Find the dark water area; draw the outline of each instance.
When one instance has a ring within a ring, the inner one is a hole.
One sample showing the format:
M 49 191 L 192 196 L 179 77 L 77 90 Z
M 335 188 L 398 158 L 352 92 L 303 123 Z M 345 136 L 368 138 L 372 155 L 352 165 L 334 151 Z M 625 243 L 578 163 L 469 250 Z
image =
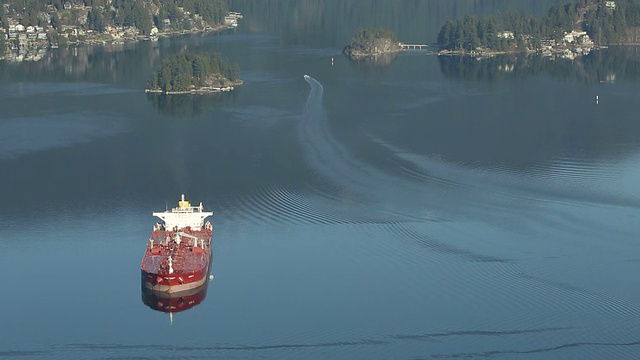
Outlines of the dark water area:
M 236 9 L 252 18 L 252 22 L 244 24 L 245 29 L 252 32 L 276 34 L 280 43 L 293 46 L 333 47 L 346 45 L 357 30 L 374 27 L 383 27 L 391 29 L 403 42 L 423 44 L 436 42 L 439 28 L 447 19 L 456 19 L 469 14 L 487 15 L 522 11 L 536 15 L 545 15 L 552 5 L 561 2 L 556 0 L 531 1 L 523 0 L 464 0 L 452 1 L 446 0 L 418 1 L 373 0 L 368 2 L 327 0 L 323 1 L 301 0 L 268 0 L 264 1 L 244 0 L 230 0 L 230 8 Z
M 640 289 L 635 275 L 640 271 L 640 185 L 640 89 L 638 48 L 610 47 L 573 60 L 511 55 L 479 60 L 434 55 L 429 51 L 408 51 L 373 62 L 350 62 L 339 53 L 356 29 L 373 25 L 390 27 L 404 41 L 433 42 L 440 22 L 469 13 L 520 10 L 542 13 L 553 2 L 503 1 L 232 1 L 230 9 L 244 13 L 238 29 L 207 36 L 187 36 L 137 44 L 53 49 L 41 62 L 0 63 L 0 278 L 5 287 L 0 304 L 4 311 L 0 328 L 0 359 L 155 359 L 162 358 L 369 359 L 635 359 L 640 351 Z M 155 220 L 150 213 L 175 205 L 181 194 L 215 212 L 212 278 L 203 293 L 189 294 L 192 306 L 171 316 L 157 305 L 169 301 L 141 292 L 139 263 Z M 231 93 L 202 96 L 158 96 L 143 93 L 150 75 L 163 58 L 183 50 L 220 53 L 239 64 L 244 84 Z

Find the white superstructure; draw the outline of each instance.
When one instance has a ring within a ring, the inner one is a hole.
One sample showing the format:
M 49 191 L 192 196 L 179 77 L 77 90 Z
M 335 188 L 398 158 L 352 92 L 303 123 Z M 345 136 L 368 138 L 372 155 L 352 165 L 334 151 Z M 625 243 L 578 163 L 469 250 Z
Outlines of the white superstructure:
M 194 229 L 199 229 L 203 227 L 205 218 L 213 215 L 213 212 L 207 212 L 203 211 L 202 201 L 199 206 L 191 206 L 190 202 L 186 200 L 184 194 L 182 194 L 181 199 L 178 203 L 178 207 L 162 212 L 153 212 L 153 216 L 158 217 L 164 221 L 165 229 L 170 231 L 182 229 L 188 226 Z

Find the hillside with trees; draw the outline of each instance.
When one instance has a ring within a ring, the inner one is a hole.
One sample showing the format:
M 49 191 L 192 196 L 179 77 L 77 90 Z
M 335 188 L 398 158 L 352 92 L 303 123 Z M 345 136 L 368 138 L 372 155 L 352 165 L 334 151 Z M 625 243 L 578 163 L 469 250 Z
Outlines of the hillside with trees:
M 238 65 L 222 57 L 218 52 L 211 55 L 186 52 L 182 52 L 173 56 L 164 59 L 150 79 L 148 85 L 147 92 L 159 92 L 167 94 L 178 93 L 196 93 L 226 91 L 233 90 L 234 86 L 242 84 L 242 80 L 239 79 L 240 70 Z
M 5 29 L 8 25 L 8 20 L 27 26 L 51 26 L 54 30 L 63 25 L 72 26 L 78 26 L 86 30 L 93 30 L 102 31 L 108 26 L 135 26 L 147 35 L 153 25 L 161 30 L 167 28 L 177 29 L 222 23 L 229 10 L 225 0 L 180 0 L 168 1 L 146 0 L 76 0 L 72 1 L 58 0 L 1 0 L 4 9 L 0 25 Z
M 585 8 L 582 24 L 582 28 L 593 38 L 596 43 L 612 45 L 615 44 L 640 44 L 640 3 L 636 0 L 631 0 L 627 2 L 618 1 L 611 3 L 616 4 L 613 9 L 602 5 L 596 2 Z
M 537 17 L 521 12 L 482 17 L 468 15 L 456 21 L 448 20 L 441 27 L 438 36 L 438 42 L 441 47 L 448 50 L 471 51 L 482 49 L 488 49 L 498 51 L 526 51 L 539 50 L 546 44 L 557 44 L 562 41 L 568 33 L 584 31 L 598 45 L 623 44 L 640 43 L 640 5 L 634 0 L 624 1 L 580 0 L 569 4 L 551 6 L 546 16 Z
M 221 28 L 228 19 L 229 9 L 226 0 L 174 0 L 170 1 L 150 0 L 0 0 L 0 39 L 4 40 L 0 46 L 0 57 L 4 54 L 3 47 L 17 52 L 26 48 L 55 46 L 70 43 L 123 41 L 157 37 L 158 35 L 180 33 L 186 31 L 207 31 Z

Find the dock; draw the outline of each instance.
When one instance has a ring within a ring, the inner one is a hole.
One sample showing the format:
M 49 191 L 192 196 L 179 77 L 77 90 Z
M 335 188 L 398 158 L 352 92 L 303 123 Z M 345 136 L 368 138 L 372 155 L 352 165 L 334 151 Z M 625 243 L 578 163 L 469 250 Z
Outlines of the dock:
M 403 50 L 426 50 L 428 49 L 428 45 L 426 44 L 410 44 L 400 43 L 400 47 L 401 46 Z

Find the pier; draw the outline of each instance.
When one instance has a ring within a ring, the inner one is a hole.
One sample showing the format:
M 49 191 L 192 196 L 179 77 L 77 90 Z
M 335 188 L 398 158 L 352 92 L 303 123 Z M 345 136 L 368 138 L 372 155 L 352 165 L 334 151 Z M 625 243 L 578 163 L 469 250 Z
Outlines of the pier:
M 424 44 L 410 44 L 400 43 L 400 47 L 401 46 L 403 50 L 426 50 L 428 47 L 428 45 Z

